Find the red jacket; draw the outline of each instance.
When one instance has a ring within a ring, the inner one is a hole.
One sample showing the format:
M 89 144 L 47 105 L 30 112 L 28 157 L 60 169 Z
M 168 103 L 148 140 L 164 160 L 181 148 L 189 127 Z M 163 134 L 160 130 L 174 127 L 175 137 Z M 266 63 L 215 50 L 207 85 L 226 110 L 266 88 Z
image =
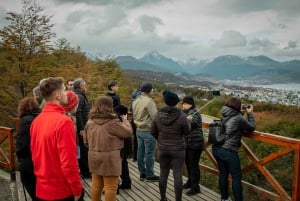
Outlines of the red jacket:
M 34 172 L 37 178 L 36 190 L 36 194 L 38 198 L 46 200 L 54 200 L 66 198 L 72 196 L 80 196 L 82 189 L 82 185 L 79 173 L 76 148 L 76 142 L 74 134 L 74 126 L 70 118 L 65 115 L 65 110 L 59 105 L 51 103 L 46 103 L 40 115 L 35 118 L 30 129 L 32 158 L 34 165 Z

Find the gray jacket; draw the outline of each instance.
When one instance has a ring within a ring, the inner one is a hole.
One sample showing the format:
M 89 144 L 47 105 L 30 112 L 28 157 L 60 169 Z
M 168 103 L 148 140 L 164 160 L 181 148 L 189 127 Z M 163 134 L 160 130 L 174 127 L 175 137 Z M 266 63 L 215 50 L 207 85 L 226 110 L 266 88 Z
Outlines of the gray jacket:
M 222 119 L 226 121 L 227 120 L 225 127 L 226 138 L 225 142 L 221 147 L 237 152 L 239 148 L 241 145 L 241 141 L 242 135 L 245 131 L 248 132 L 252 132 L 254 131 L 256 126 L 255 124 L 255 120 L 253 114 L 254 113 L 247 113 L 248 119 L 248 120 L 244 118 L 240 112 L 226 106 L 222 106 Z

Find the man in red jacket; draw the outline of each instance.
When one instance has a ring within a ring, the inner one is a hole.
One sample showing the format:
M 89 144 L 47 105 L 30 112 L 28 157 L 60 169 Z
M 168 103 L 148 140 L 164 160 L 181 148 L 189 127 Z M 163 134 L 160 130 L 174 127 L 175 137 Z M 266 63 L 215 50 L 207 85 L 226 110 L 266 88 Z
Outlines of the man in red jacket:
M 79 169 L 77 160 L 76 141 L 74 134 L 74 127 L 71 119 L 66 116 L 64 108 L 62 106 L 67 103 L 67 97 L 65 93 L 64 79 L 60 77 L 53 78 L 51 77 L 44 80 L 40 85 L 41 93 L 46 102 L 41 114 L 36 117 L 31 126 L 30 132 L 31 136 L 31 146 L 32 158 L 34 165 L 34 173 L 37 178 L 36 191 L 36 195 L 39 199 L 44 200 L 77 201 L 81 198 L 82 200 L 83 189 L 79 173 Z

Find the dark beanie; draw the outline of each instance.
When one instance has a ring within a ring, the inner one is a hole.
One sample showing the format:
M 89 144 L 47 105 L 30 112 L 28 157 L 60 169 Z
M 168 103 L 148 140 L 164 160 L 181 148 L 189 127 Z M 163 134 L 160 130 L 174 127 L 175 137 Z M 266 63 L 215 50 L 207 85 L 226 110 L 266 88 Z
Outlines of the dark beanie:
M 194 100 L 192 96 L 185 96 L 182 101 L 182 103 L 186 103 L 193 106 L 194 108 L 195 106 Z
M 150 93 L 152 89 L 152 84 L 150 83 L 145 82 L 141 84 L 140 89 L 141 92 Z
M 164 102 L 165 100 L 166 105 L 170 106 L 174 106 L 180 101 L 176 93 L 174 93 L 170 91 L 167 90 L 163 92 Z

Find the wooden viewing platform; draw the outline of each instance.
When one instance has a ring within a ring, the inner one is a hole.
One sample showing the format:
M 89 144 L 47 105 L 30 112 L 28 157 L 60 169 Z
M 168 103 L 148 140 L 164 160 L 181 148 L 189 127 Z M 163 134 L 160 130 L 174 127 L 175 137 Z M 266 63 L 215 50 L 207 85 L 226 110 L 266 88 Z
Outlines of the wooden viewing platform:
M 158 184 L 160 182 L 148 182 L 139 180 L 139 174 L 137 166 L 137 162 L 133 162 L 132 159 L 128 159 L 128 164 L 130 172 L 132 183 L 131 189 L 120 189 L 120 193 L 116 196 L 118 201 L 160 201 L 160 196 Z M 220 201 L 220 195 L 213 191 L 201 185 L 201 193 L 193 196 L 188 196 L 184 194 L 189 190 L 183 190 L 183 194 L 182 199 L 184 201 L 199 201 L 197 200 L 206 201 Z M 174 183 L 173 174 L 171 170 L 168 179 L 167 191 L 166 194 L 167 198 L 171 201 L 175 200 L 175 195 L 173 181 Z M 85 193 L 85 201 L 90 201 L 90 192 L 91 180 L 86 178 L 83 182 Z M 156 161 L 154 169 L 156 175 L 159 175 L 159 165 Z M 103 194 L 101 198 L 104 201 L 105 201 Z M 184 177 L 184 182 L 188 178 Z
M 250 172 L 257 171 L 261 174 L 261 178 L 266 180 L 265 186 L 261 186 L 258 184 L 253 184 L 246 180 L 242 180 L 242 183 L 245 189 L 249 189 L 253 191 L 258 195 L 262 197 L 266 200 L 295 201 L 300 201 L 300 139 L 291 138 L 257 131 L 252 132 L 254 133 L 244 135 L 242 142 L 241 151 L 248 157 L 248 162 L 241 166 L 243 175 L 244 175 Z M 118 201 L 127 200 L 160 200 L 158 182 L 153 183 L 149 182 L 140 181 L 137 165 L 130 159 L 128 160 L 132 182 L 132 190 L 121 190 L 118 196 Z M 11 174 L 11 180 L 16 179 L 17 186 L 19 186 L 18 190 L 19 194 L 23 196 L 19 196 L 19 201 L 27 200 L 24 198 L 24 190 L 19 180 L 18 172 L 15 172 L 14 155 L 14 134 L 18 128 L 19 119 L 16 119 L 16 125 L 15 129 L 0 126 L 0 166 L 8 169 Z M 287 178 L 290 183 L 289 186 L 284 186 L 275 178 L 273 171 L 273 166 L 267 166 L 273 161 L 283 159 L 282 157 L 288 154 L 290 155 L 290 159 L 289 164 L 285 164 L 291 167 L 291 177 Z M 202 172 L 210 173 L 214 175 L 219 175 L 217 164 L 212 155 L 210 145 L 207 141 L 203 155 L 205 160 L 201 159 L 199 165 Z M 184 194 L 186 190 L 183 191 L 183 200 L 205 200 L 209 201 L 214 200 L 220 200 L 220 195 L 203 186 L 201 186 L 202 193 L 196 196 L 189 197 Z M 246 143 L 246 141 L 255 141 L 258 143 L 268 144 L 277 147 L 273 150 L 265 156 L 257 156 Z M 167 198 L 171 200 L 175 199 L 173 187 L 173 177 L 172 172 L 170 172 L 167 189 Z M 90 187 L 91 181 L 88 179 L 83 181 L 86 192 L 85 200 L 90 201 Z M 155 174 L 159 175 L 159 164 L 155 162 Z M 203 127 L 206 132 L 209 127 L 207 123 L 203 122 Z M 269 187 L 268 189 L 264 188 L 267 184 Z M 250 200 L 250 197 L 245 197 L 245 199 Z M 185 177 L 183 181 L 187 181 Z M 101 200 L 104 201 L 104 196 Z

